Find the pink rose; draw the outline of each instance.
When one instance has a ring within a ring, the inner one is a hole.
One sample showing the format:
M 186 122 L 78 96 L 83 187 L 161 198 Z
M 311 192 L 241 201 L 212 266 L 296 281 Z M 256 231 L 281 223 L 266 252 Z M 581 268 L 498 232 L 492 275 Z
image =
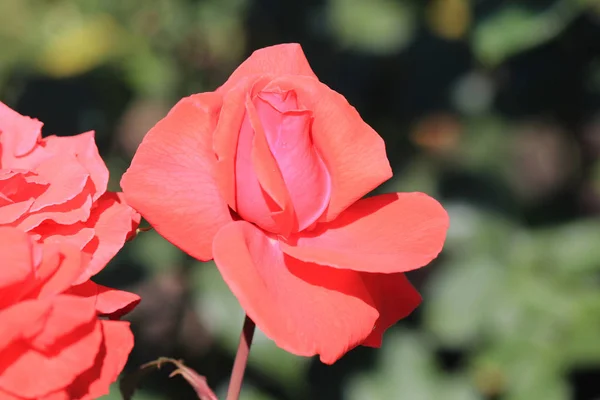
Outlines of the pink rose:
M 14 227 L 0 227 L 0 372 L 0 399 L 7 400 L 33 399 L 56 400 L 97 398 L 108 393 L 109 385 L 114 382 L 122 369 L 133 346 L 133 338 L 128 322 L 114 320 L 134 307 L 140 301 L 137 295 L 104 287 L 89 281 L 73 286 L 87 266 L 89 256 L 70 243 L 36 242 L 32 236 Z M 98 316 L 107 316 L 112 320 L 102 319 Z
M 107 192 L 108 170 L 99 155 L 94 140 L 94 131 L 70 137 L 41 137 L 42 122 L 23 116 L 0 102 L 0 226 L 16 227 L 45 242 L 67 241 L 91 256 L 91 261 L 76 282 L 81 283 L 102 269 L 118 251 L 139 223 L 140 216 L 124 203 L 119 193 Z

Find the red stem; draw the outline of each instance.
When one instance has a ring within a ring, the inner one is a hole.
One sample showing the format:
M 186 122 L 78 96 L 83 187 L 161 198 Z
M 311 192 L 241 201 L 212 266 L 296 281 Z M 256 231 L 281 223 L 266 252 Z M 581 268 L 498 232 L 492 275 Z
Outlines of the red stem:
M 241 390 L 245 370 L 255 329 L 255 324 L 246 314 L 242 332 L 240 338 L 240 342 L 237 351 L 233 367 L 226 400 L 238 400 Z

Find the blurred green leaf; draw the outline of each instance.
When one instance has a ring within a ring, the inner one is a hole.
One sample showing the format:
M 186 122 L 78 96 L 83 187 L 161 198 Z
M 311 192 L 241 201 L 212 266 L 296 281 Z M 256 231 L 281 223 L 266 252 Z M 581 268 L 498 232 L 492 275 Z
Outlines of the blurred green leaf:
M 398 174 L 395 174 L 392 179 L 384 183 L 384 184 L 376 190 L 381 193 L 398 192 L 410 192 L 415 191 L 427 193 L 432 196 L 436 196 L 437 187 L 436 176 L 437 170 L 430 160 L 424 157 L 417 157 Z
M 565 361 L 570 365 L 584 365 L 597 366 L 600 362 L 600 282 L 596 281 L 596 287 L 591 289 L 586 293 L 580 295 L 573 299 L 573 310 L 570 316 L 571 324 L 569 328 L 567 339 L 561 341 L 560 349 L 565 357 Z
M 111 16 L 103 14 L 97 14 L 90 17 L 82 17 L 78 19 L 71 19 L 67 24 L 62 20 L 62 25 L 57 32 L 47 38 L 37 61 L 39 68 L 45 73 L 54 77 L 66 77 L 81 74 L 107 62 L 119 52 L 125 34 Z
M 560 33 L 578 14 L 582 8 L 580 3 L 569 0 L 558 0 L 551 6 L 543 12 L 530 10 L 524 5 L 517 5 L 510 3 L 476 26 L 472 42 L 473 50 L 479 60 L 489 66 L 496 66 L 507 58 L 548 41 Z
M 502 259 L 506 254 L 506 248 L 512 245 L 514 241 L 514 235 L 518 233 L 514 223 L 504 216 L 483 211 L 467 203 L 452 202 L 444 205 L 450 216 L 450 225 L 444 249 L 445 253 L 467 258 L 478 257 L 487 257 L 498 260 Z
M 132 257 L 141 263 L 148 266 L 155 271 L 170 269 L 179 265 L 184 258 L 184 253 L 161 236 L 155 230 L 151 230 L 146 232 L 140 232 L 132 242 Z
M 345 392 L 346 398 L 350 400 L 382 400 L 406 398 L 413 400 L 428 400 L 433 399 L 456 400 L 476 400 L 480 398 L 464 375 L 444 376 L 433 359 L 433 347 L 431 342 L 420 333 L 409 331 L 394 331 L 387 334 L 384 341 L 385 348 L 379 354 L 380 359 L 378 364 L 377 373 L 363 374 L 353 378 L 349 383 Z
M 537 346 L 535 341 L 528 337 L 529 332 L 524 331 L 510 340 L 495 343 L 486 351 L 476 358 L 474 365 L 474 371 L 480 390 L 484 393 L 491 395 L 505 393 L 507 399 L 516 400 L 544 399 L 565 400 L 569 399 L 567 387 L 561 377 L 562 373 L 562 366 L 557 358 L 558 351 L 543 351 Z
M 434 383 L 438 381 L 435 368 L 431 358 L 431 351 L 428 344 L 415 333 L 404 331 L 387 334 L 384 341 L 386 350 L 379 353 L 380 359 L 378 369 L 379 373 L 363 375 L 353 379 L 349 382 L 346 392 L 348 400 L 371 399 L 375 400 L 392 399 L 403 397 L 413 400 L 427 400 L 436 398 L 435 394 L 436 388 Z
M 573 223 L 557 228 L 543 231 L 536 235 L 537 245 L 537 253 L 550 268 L 570 275 L 575 279 L 583 273 L 588 273 L 600 270 L 600 222 L 593 220 L 588 220 L 580 222 Z
M 461 162 L 470 169 L 474 170 L 487 172 L 502 176 L 506 174 L 511 163 L 511 154 L 512 138 L 507 133 L 508 128 L 505 121 L 497 115 L 485 115 L 481 117 L 469 119 L 462 139 L 460 148 L 461 152 Z
M 409 1 L 371 0 L 367 2 L 360 0 L 332 0 L 327 3 L 327 14 L 334 36 L 343 47 L 347 47 L 370 53 L 388 53 L 400 51 L 412 41 L 415 31 L 415 11 Z
M 134 56 L 125 58 L 122 65 L 128 78 L 132 85 L 141 96 L 156 97 L 160 97 L 165 98 L 170 96 L 175 86 L 177 69 L 172 59 L 167 56 L 155 52 L 142 40 L 137 38 L 138 45 L 133 48 Z
M 489 326 L 496 306 L 503 302 L 503 287 L 506 277 L 506 273 L 501 264 L 485 257 L 464 259 L 452 264 L 447 264 L 433 276 L 428 286 L 426 295 L 427 305 L 424 309 L 426 324 L 440 342 L 446 346 L 456 348 L 472 345 L 481 335 L 485 328 Z

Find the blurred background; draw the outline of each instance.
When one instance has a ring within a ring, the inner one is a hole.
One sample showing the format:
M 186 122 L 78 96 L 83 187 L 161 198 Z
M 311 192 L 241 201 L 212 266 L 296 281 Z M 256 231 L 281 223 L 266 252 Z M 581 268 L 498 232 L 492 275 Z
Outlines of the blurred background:
M 385 139 L 395 176 L 378 191 L 423 191 L 441 200 L 450 213 L 452 224 L 444 252 L 434 264 L 408 275 L 424 296 L 423 304 L 412 316 L 387 332 L 382 350 L 357 348 L 333 366 L 324 366 L 316 359 L 295 357 L 280 350 L 260 333 L 255 340 L 242 398 L 246 400 L 396 400 L 538 400 L 600 400 L 600 48 L 600 2 L 593 0 L 303 0 L 0 0 L 0 99 L 20 112 L 44 121 L 44 134 L 70 135 L 94 129 L 100 151 L 111 171 L 113 191 L 144 134 L 184 95 L 214 90 L 253 49 L 282 42 L 300 42 L 317 76 L 332 88 L 342 93 Z M 217 393 L 224 394 L 244 314 L 212 264 L 190 259 L 152 231 L 141 234 L 123 250 L 98 278 L 98 282 L 135 291 L 145 299 L 131 317 L 137 341 L 127 371 L 160 356 L 180 358 L 206 377 Z M 169 368 L 146 377 L 134 400 L 194 399 L 193 392 L 180 377 L 168 378 Z M 107 400 L 120 398 L 116 384 Z

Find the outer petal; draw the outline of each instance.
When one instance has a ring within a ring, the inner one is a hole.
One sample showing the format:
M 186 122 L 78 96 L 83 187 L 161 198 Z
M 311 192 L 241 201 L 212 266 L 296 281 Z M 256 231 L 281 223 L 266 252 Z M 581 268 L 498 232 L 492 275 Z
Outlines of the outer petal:
M 358 201 L 344 212 L 335 221 L 319 224 L 312 232 L 303 232 L 280 244 L 285 253 L 307 262 L 314 262 L 338 268 L 350 269 L 358 271 L 387 273 L 408 271 L 424 266 L 437 257 L 443 246 L 449 224 L 448 214 L 437 201 L 422 193 L 392 193 L 369 198 Z
M 0 206 L 0 224 L 9 224 L 15 222 L 25 214 L 33 203 L 34 199 L 32 198 L 21 202 L 11 203 L 6 205 Z M 2 196 L 1 192 L 0 196 Z
M 24 340 L 15 342 L 3 350 L 0 354 L 0 368 L 3 372 L 0 376 L 0 389 L 23 398 L 37 398 L 51 393 L 70 384 L 78 375 L 92 366 L 100 347 L 102 336 L 99 326 L 100 322 L 95 320 L 92 303 L 91 314 L 85 310 L 80 309 L 79 304 L 83 303 L 86 307 L 90 303 L 65 296 L 61 296 L 54 301 L 52 309 L 41 333 L 36 336 L 32 346 Z M 48 347 L 43 351 L 39 351 L 42 346 Z
M 51 310 L 51 301 L 25 300 L 14 305 L 0 310 L 0 326 L 5 327 L 10 327 L 10 329 L 0 329 L 0 353 L 9 346 L 12 342 L 20 340 L 25 333 L 38 332 L 43 329 L 45 318 Z
M 38 197 L 44 193 L 48 188 L 49 184 L 32 172 L 24 170 L 12 170 L 6 169 L 0 171 L 0 225 L 7 224 L 11 224 L 23 217 Z
M 38 269 L 36 278 L 41 286 L 29 295 L 38 298 L 45 298 L 54 296 L 61 293 L 70 287 L 86 266 L 89 261 L 89 257 L 84 254 L 75 246 L 68 243 L 53 243 L 45 243 L 42 245 L 44 250 L 42 261 Z
M 214 175 L 215 155 L 212 149 L 212 133 L 215 128 L 221 104 L 220 96 L 213 93 L 205 93 L 184 98 L 145 137 L 121 182 L 127 202 L 147 219 L 160 234 L 189 254 L 201 260 L 212 259 L 212 240 L 219 228 L 232 220 L 227 204 L 221 196 L 215 182 Z
M 31 212 L 38 211 L 46 207 L 62 204 L 69 200 L 73 199 L 83 192 L 89 178 L 89 174 L 85 168 L 78 162 L 75 156 L 67 154 L 60 157 L 54 157 L 47 160 L 42 163 L 35 169 L 39 177 L 50 183 L 48 189 L 39 196 L 31 207 Z
M 14 396 L 6 392 L 5 392 L 0 389 L 0 400 L 24 400 L 20 397 Z M 51 397 L 47 398 L 45 397 L 41 400 L 68 400 L 68 398 L 62 398 L 58 397 L 54 398 L 55 397 Z
M 57 391 L 46 396 L 44 396 L 39 400 L 72 400 L 72 399 L 64 389 L 62 389 Z
M 84 221 L 89 218 L 92 205 L 92 200 L 89 194 L 83 192 L 61 204 L 48 206 L 37 212 L 27 213 L 19 220 L 15 224 L 18 228 L 32 233 L 44 223 L 53 222 L 59 225 L 74 224 L 80 221 Z
M 93 130 L 78 135 L 65 137 L 52 136 L 45 138 L 46 148 L 57 156 L 61 156 L 63 154 L 67 154 L 75 156 L 79 162 L 87 171 L 94 185 L 93 194 L 93 201 L 97 200 L 106 190 L 109 177 L 109 172 L 104 162 L 100 156 L 95 142 Z
M 4 104 L 0 102 L 0 167 L 5 168 L 12 165 L 4 165 L 5 160 L 8 161 L 13 157 L 21 157 L 32 151 L 41 137 L 41 129 L 43 124 L 38 120 L 21 115 Z
M 89 180 L 89 174 L 72 155 L 65 155 L 60 157 L 53 157 L 41 163 L 36 169 L 39 179 L 50 183 L 46 190 L 36 198 L 29 211 L 18 223 L 18 228 L 28 231 L 37 227 L 45 221 L 50 220 L 60 224 L 70 224 L 85 220 L 89 217 L 92 204 L 91 190 L 93 185 Z
M 361 345 L 372 347 L 380 347 L 382 342 L 382 337 L 385 331 L 401 319 L 407 317 L 421 302 L 421 296 L 408 280 L 403 273 L 387 274 L 377 274 L 363 273 L 361 275 L 372 297 L 380 315 L 376 323 L 373 331 Z
M 319 220 L 330 221 L 346 208 L 392 176 L 392 171 L 386 156 L 384 141 L 371 127 L 362 120 L 356 109 L 349 104 L 344 97 L 317 80 L 306 76 L 287 77 L 273 79 L 263 90 L 267 91 L 272 90 L 295 91 L 298 97 L 298 102 L 313 113 L 312 136 L 314 144 L 326 165 L 332 181 L 330 205 Z
M 63 225 L 50 221 L 46 221 L 29 233 L 35 236 L 41 241 L 48 243 L 56 243 L 67 242 L 75 246 L 81 250 L 94 238 L 95 234 L 93 227 L 86 227 L 85 222 L 80 222 L 70 225 Z
M 257 50 L 234 71 L 229 78 L 217 91 L 223 93 L 228 91 L 242 79 L 248 76 L 269 74 L 274 75 L 301 75 L 316 78 L 306 58 L 300 45 L 296 43 L 291 43 L 287 44 L 281 44 L 264 48 Z
M 133 347 L 134 341 L 128 322 L 118 321 L 100 321 L 103 334 L 103 341 L 95 363 L 90 369 L 78 376 L 76 380 L 69 386 L 68 390 L 70 399 L 86 400 L 99 398 L 109 393 L 109 385 L 114 382 L 124 367 L 130 353 Z
M 237 212 L 236 195 L 236 157 L 240 143 L 240 134 L 245 124 L 250 122 L 245 120 L 246 111 L 245 102 L 247 97 L 256 93 L 270 81 L 270 76 L 265 77 L 251 77 L 243 79 L 233 88 L 227 92 L 223 92 L 222 106 L 212 139 L 212 144 L 216 160 L 214 175 L 221 194 L 225 200 L 233 210 Z
M 97 313 L 104 316 L 108 316 L 112 319 L 117 319 L 121 316 L 126 314 L 134 308 L 140 301 L 140 297 L 133 293 L 118 290 L 99 285 L 90 280 L 84 283 L 73 287 L 68 291 L 68 294 L 86 298 L 93 298 L 95 301 L 95 306 Z
M 95 204 L 89 219 L 83 223 L 84 228 L 93 228 L 95 234 L 90 241 L 86 243 L 82 250 L 91 256 L 91 260 L 85 270 L 75 283 L 80 283 L 84 282 L 104 268 L 123 246 L 130 233 L 136 229 L 140 221 L 140 216 L 131 207 L 124 203 L 117 193 L 110 192 L 106 192 Z
M 297 355 L 310 356 L 318 353 L 324 363 L 332 364 L 347 351 L 363 341 L 371 332 L 378 314 L 359 274 L 352 271 L 344 271 L 299 261 L 283 254 L 279 249 L 276 240 L 268 237 L 259 229 L 244 220 L 229 224 L 221 229 L 215 238 L 213 250 L 216 263 L 223 277 L 242 306 L 262 331 L 284 349 Z
M 45 318 L 43 329 L 39 333 L 35 330 L 26 333 L 30 347 L 42 352 L 46 352 L 51 353 L 56 350 L 65 346 L 65 337 L 70 335 L 81 336 L 82 331 L 89 332 L 93 327 L 93 323 L 96 319 L 96 315 L 93 301 L 89 299 L 81 299 L 74 296 L 64 295 L 60 295 L 52 299 L 52 308 Z
M 34 267 L 33 247 L 34 245 L 28 235 L 15 228 L 4 227 L 0 227 L 0 309 L 9 304 L 19 300 L 18 296 L 22 293 L 25 282 L 29 279 L 33 279 Z

